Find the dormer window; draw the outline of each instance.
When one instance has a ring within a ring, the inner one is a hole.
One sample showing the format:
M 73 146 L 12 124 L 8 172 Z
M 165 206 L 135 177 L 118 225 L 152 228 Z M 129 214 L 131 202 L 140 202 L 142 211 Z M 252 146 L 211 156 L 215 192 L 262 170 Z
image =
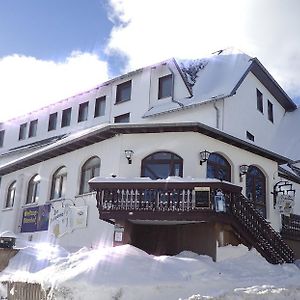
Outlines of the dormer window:
M 131 80 L 129 81 L 128 81 L 118 85 L 117 87 L 116 96 L 116 103 L 118 103 L 130 100 L 131 98 L 131 88 L 132 84 Z
M 158 96 L 158 99 L 167 98 L 165 97 L 170 97 L 172 96 L 173 86 L 173 78 L 172 74 L 170 74 L 159 78 Z

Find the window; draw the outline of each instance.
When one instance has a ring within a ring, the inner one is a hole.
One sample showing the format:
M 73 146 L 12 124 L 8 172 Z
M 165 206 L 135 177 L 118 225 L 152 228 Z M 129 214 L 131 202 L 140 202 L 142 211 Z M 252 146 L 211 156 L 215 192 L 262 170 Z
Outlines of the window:
M 0 133 L 0 147 L 3 147 L 4 141 L 5 130 L 1 130 Z
M 253 203 L 254 207 L 262 216 L 266 217 L 266 179 L 264 175 L 261 170 L 256 167 L 251 165 L 248 170 L 247 174 L 246 175 L 246 195 L 249 200 Z
M 131 80 L 118 85 L 117 87 L 116 96 L 116 103 L 117 103 L 130 100 L 131 98 L 131 81 Z
M 31 120 L 29 127 L 29 132 L 28 136 L 29 138 L 31 137 L 35 137 L 37 134 L 37 129 L 38 121 L 37 119 L 32 121 Z
M 62 198 L 65 196 L 66 186 L 67 175 L 67 171 L 66 167 L 61 167 L 55 172 L 52 178 L 52 182 L 50 199 L 53 199 Z
M 142 163 L 141 176 L 144 177 L 149 177 L 152 179 L 161 179 L 166 178 L 169 176 L 178 176 L 183 177 L 183 159 L 179 156 L 173 153 L 169 152 L 157 152 L 150 155 L 143 159 Z
M 78 122 L 86 121 L 88 118 L 88 108 L 89 102 L 83 102 L 85 103 L 81 103 L 79 106 L 78 118 Z
M 57 112 L 50 114 L 49 118 L 48 127 L 48 131 L 51 131 L 56 129 L 57 123 L 57 116 L 58 116 Z
M 268 99 L 268 118 L 272 123 L 274 122 L 273 113 L 273 105 Z
M 61 127 L 65 127 L 70 125 L 71 121 L 71 115 L 72 109 L 70 106 L 70 108 L 63 110 L 62 113 Z
M 105 115 L 106 103 L 106 98 L 104 95 L 103 97 L 97 98 L 95 104 L 94 116 L 95 118 L 100 116 L 104 116 Z
M 246 131 L 246 138 L 249 140 L 254 142 L 254 134 L 253 136 L 250 132 Z
M 27 123 L 24 123 L 20 125 L 19 132 L 19 140 L 24 140 L 26 137 L 27 127 Z
M 81 170 L 81 176 L 80 189 L 79 193 L 82 194 L 86 193 L 91 192 L 91 190 L 88 184 L 88 181 L 92 178 L 100 175 L 100 158 L 98 157 L 93 157 L 86 161 Z
M 130 113 L 125 113 L 127 114 L 120 115 L 115 117 L 114 119 L 114 123 L 129 123 L 130 119 Z
M 209 156 L 207 163 L 207 178 L 215 178 L 220 180 L 231 181 L 231 167 L 229 163 L 222 155 L 215 153 L 211 153 Z
M 16 181 L 14 181 L 9 187 L 7 192 L 6 203 L 5 207 L 8 208 L 13 207 L 15 199 L 16 191 Z
M 160 99 L 172 96 L 173 82 L 172 83 L 173 79 L 172 74 L 159 78 L 158 99 Z
M 26 204 L 35 203 L 33 202 L 38 202 L 39 196 L 40 178 L 41 177 L 37 174 L 34 176 L 33 176 L 29 182 L 28 187 L 27 195 Z
M 257 88 L 256 92 L 257 90 L 257 108 L 262 114 L 263 112 L 263 95 Z

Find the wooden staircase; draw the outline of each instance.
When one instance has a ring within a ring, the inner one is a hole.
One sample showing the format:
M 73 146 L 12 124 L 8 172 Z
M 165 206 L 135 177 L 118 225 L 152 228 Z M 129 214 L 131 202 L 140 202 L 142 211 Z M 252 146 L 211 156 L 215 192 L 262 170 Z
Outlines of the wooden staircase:
M 248 244 L 256 248 L 257 251 L 269 262 L 273 264 L 290 263 L 294 263 L 294 254 L 292 249 L 285 243 L 280 234 L 276 232 L 263 216 L 252 206 L 251 202 L 241 194 L 240 195 L 234 194 L 231 198 L 229 206 L 229 213 L 231 217 L 233 227 Z

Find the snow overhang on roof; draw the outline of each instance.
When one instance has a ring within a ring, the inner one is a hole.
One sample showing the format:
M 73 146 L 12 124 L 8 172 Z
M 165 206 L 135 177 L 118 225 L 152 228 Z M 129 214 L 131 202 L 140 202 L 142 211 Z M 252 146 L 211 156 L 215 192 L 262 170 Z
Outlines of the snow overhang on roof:
M 278 166 L 278 171 L 279 177 L 281 177 L 296 183 L 300 184 L 300 179 L 299 175 L 294 172 L 288 165 Z
M 184 122 L 182 123 L 155 123 L 151 124 L 147 123 L 133 124 L 134 123 L 122 124 L 103 124 L 84 130 L 72 134 L 50 145 L 44 147 L 15 160 L 0 166 L 0 176 L 10 173 L 47 160 L 102 141 L 113 137 L 119 134 L 130 134 L 153 133 L 176 132 L 196 132 L 216 139 L 220 141 L 270 159 L 279 163 L 280 164 L 288 163 L 290 159 L 252 144 L 201 123 L 197 122 Z

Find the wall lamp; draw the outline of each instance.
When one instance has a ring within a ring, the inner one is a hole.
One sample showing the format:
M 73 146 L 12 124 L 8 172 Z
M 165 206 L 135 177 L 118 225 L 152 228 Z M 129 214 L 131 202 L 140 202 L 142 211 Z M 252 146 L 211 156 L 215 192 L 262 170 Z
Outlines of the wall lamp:
M 242 176 L 243 176 L 248 172 L 249 166 L 244 164 L 245 165 L 241 165 L 240 164 L 239 169 L 240 182 L 242 182 Z
M 132 164 L 132 158 L 134 151 L 132 150 L 127 150 L 123 151 L 125 152 L 125 157 L 127 158 L 128 162 L 128 164 Z
M 202 151 L 200 153 L 200 165 L 201 165 L 208 160 L 209 156 L 210 156 L 210 152 L 206 150 Z

